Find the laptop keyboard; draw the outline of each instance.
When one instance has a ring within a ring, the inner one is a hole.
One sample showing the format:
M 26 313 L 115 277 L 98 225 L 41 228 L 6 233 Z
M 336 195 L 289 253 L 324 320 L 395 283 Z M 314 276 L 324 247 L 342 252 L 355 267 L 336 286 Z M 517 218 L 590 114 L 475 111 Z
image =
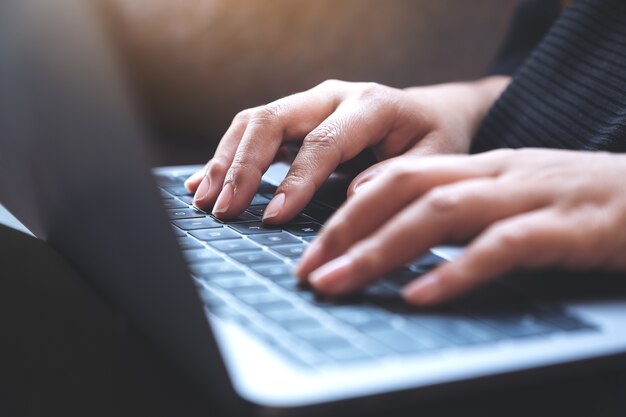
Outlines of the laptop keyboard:
M 156 178 L 173 229 L 208 313 L 215 318 L 236 323 L 285 356 L 303 367 L 335 366 L 387 358 L 400 355 L 416 355 L 463 346 L 495 343 L 512 339 L 538 337 L 571 331 L 593 331 L 594 327 L 555 305 L 541 305 L 504 284 L 496 283 L 452 304 L 436 310 L 420 310 L 409 307 L 401 299 L 400 290 L 403 285 L 441 262 L 440 258 L 429 255 L 400 268 L 359 293 L 344 299 L 323 298 L 298 283 L 292 272 L 294 267 L 311 240 L 319 233 L 323 223 L 332 213 L 334 209 L 314 200 L 295 219 L 281 227 L 268 227 L 261 222 L 261 217 L 275 190 L 274 186 L 263 182 L 248 209 L 236 219 L 223 221 L 192 207 L 192 197 L 182 185 L 186 178 L 158 174 Z

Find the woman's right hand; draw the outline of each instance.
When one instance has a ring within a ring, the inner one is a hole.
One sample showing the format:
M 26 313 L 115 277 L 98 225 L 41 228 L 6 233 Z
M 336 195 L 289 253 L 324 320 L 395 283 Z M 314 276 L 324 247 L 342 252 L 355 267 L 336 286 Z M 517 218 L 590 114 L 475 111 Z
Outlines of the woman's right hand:
M 385 159 L 409 152 L 423 154 L 467 152 L 476 129 L 488 109 L 509 82 L 509 77 L 491 77 L 476 82 L 447 84 L 401 90 L 373 83 L 355 83 L 332 80 L 324 82 L 308 91 L 292 95 L 263 106 L 243 111 L 236 116 L 221 141 L 213 157 L 204 168 L 186 181 L 185 186 L 195 194 L 194 204 L 201 209 L 213 209 L 213 214 L 221 218 L 230 218 L 238 215 L 247 208 L 257 189 L 262 176 L 272 162 L 284 141 L 302 140 L 302 145 L 286 177 L 278 188 L 273 199 L 265 210 L 263 221 L 272 224 L 279 224 L 288 221 L 304 208 L 316 191 L 340 163 L 349 160 L 368 147 L 373 147 L 378 157 Z

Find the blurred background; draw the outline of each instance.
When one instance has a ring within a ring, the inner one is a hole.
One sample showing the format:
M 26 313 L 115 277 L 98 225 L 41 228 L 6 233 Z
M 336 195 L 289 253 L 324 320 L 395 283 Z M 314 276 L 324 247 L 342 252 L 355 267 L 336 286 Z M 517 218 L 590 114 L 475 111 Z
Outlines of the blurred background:
M 151 123 L 157 146 L 158 164 L 195 163 L 207 160 L 235 114 L 240 110 L 269 102 L 288 94 L 307 89 L 326 79 L 333 78 L 354 81 L 374 81 L 398 87 L 477 78 L 484 74 L 502 39 L 517 0 L 320 0 L 312 1 L 290 0 L 103 0 L 146 116 Z

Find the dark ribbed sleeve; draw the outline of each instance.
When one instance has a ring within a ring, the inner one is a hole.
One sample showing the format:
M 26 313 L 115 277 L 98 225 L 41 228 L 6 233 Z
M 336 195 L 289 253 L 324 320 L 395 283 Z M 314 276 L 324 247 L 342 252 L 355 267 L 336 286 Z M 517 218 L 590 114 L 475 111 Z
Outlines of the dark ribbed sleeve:
M 489 75 L 512 75 L 517 69 L 522 64 L 545 35 L 561 13 L 561 2 L 557 0 L 521 0 L 515 12 L 504 41 L 498 51 L 489 71 Z
M 511 83 L 486 116 L 475 138 L 472 151 L 477 152 L 498 148 L 541 147 L 626 152 L 626 3 L 622 0 L 576 0 L 561 16 L 525 62 L 515 74 Z

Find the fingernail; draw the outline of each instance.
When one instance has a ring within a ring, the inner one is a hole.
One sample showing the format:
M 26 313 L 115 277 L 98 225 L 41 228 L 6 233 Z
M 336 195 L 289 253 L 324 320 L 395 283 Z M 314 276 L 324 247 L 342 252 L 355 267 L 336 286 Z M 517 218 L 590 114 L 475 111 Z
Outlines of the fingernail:
M 322 246 L 319 240 L 315 239 L 306 250 L 302 256 L 294 272 L 299 277 L 301 281 L 305 280 L 304 272 L 310 269 L 310 265 L 315 262 L 320 256 L 322 252 Z
M 210 180 L 208 176 L 204 176 L 194 196 L 194 203 L 195 203 L 204 199 L 205 199 L 210 189 Z
M 277 216 L 283 208 L 285 201 L 285 193 L 279 193 L 273 198 L 265 209 L 263 217 L 263 221 L 270 219 Z
M 317 288 L 326 292 L 337 293 L 342 292 L 348 288 L 350 284 L 350 273 L 352 269 L 353 260 L 349 255 L 344 255 L 329 262 L 311 273 L 309 277 L 310 284 Z
M 441 281 L 439 276 L 435 273 L 430 273 L 421 277 L 415 282 L 408 285 L 403 291 L 403 295 L 409 302 L 419 304 L 430 304 L 436 300 L 441 292 Z
M 234 191 L 231 183 L 227 183 L 222 190 L 216 201 L 212 214 L 220 214 L 224 213 L 228 210 L 234 195 Z

